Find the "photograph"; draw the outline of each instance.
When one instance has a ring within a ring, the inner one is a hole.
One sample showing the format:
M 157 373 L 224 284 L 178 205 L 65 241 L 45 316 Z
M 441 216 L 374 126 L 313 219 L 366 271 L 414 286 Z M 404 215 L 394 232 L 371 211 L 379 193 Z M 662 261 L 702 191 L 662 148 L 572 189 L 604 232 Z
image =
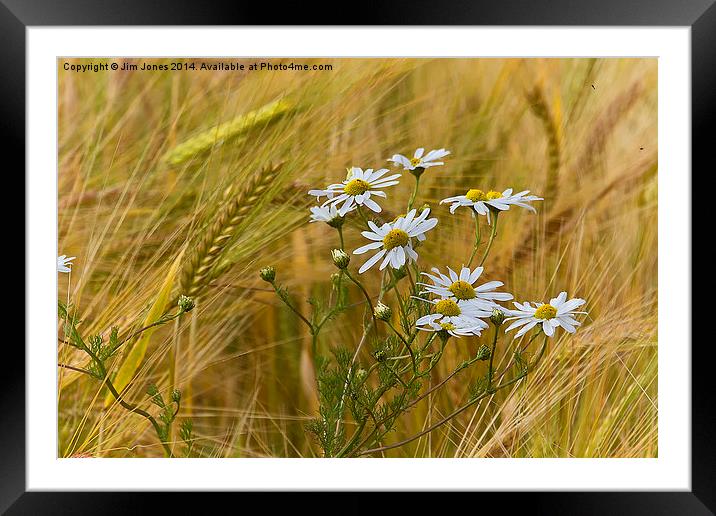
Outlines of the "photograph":
M 658 81 L 658 58 L 337 58 L 57 57 L 57 458 L 658 458 Z

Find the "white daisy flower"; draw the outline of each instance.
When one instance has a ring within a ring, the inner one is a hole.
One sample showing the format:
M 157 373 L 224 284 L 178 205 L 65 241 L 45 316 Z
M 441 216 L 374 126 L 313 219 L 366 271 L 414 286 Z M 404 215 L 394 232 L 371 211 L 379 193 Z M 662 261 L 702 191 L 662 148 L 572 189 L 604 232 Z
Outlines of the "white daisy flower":
M 534 302 L 532 307 L 528 301 L 522 304 L 514 302 L 518 310 L 508 310 L 509 317 L 504 320 L 514 320 L 513 324 L 506 328 L 506 332 L 521 326 L 522 328 L 515 334 L 515 338 L 519 337 L 541 323 L 543 332 L 548 336 L 552 336 L 556 328 L 560 326 L 570 333 L 574 333 L 580 324 L 572 315 L 588 313 L 573 311 L 587 302 L 579 297 L 567 301 L 567 292 L 561 292 L 556 298 L 552 298 L 548 304 Z
M 483 271 L 483 267 L 478 267 L 473 270 L 467 267 L 462 267 L 459 275 L 448 266 L 448 274 L 443 274 L 435 267 L 431 269 L 434 274 L 423 272 L 433 283 L 417 283 L 426 287 L 422 294 L 429 293 L 436 295 L 444 299 L 452 299 L 456 301 L 465 301 L 490 310 L 500 306 L 495 301 L 506 301 L 514 298 L 510 293 L 495 292 L 495 289 L 504 285 L 501 281 L 490 281 L 478 286 L 474 285 Z
M 340 183 L 330 185 L 324 190 L 310 190 L 307 194 L 315 196 L 319 199 L 323 196 L 328 197 L 322 206 L 336 206 L 343 203 L 338 210 L 339 215 L 343 216 L 355 206 L 364 205 L 376 213 L 381 211 L 381 207 L 370 196 L 387 197 L 381 189 L 398 184 L 397 178 L 401 177 L 401 173 L 384 177 L 389 170 L 385 169 L 374 170 L 370 169 L 363 170 L 357 167 L 352 167 L 346 180 Z
M 522 207 L 534 212 L 537 210 L 528 203 L 544 199 L 533 195 L 527 195 L 530 190 L 526 190 L 513 195 L 513 189 L 509 188 L 501 193 L 497 191 L 490 191 L 486 193 L 478 189 L 470 189 L 466 194 L 447 198 L 440 201 L 440 204 L 447 203 L 451 203 L 450 212 L 454 213 L 457 208 L 462 207 L 472 207 L 478 214 L 487 216 L 489 223 L 490 213 L 490 208 L 501 211 L 509 210 L 510 206 L 514 205 Z
M 340 225 L 343 218 L 339 213 L 335 205 L 331 205 L 327 206 L 316 206 L 310 208 L 311 214 L 311 218 L 309 222 L 323 222 L 332 226 Z M 357 206 L 353 206 L 349 211 L 353 211 Z
M 444 162 L 440 161 L 436 161 L 450 154 L 450 152 L 443 148 L 431 151 L 424 155 L 424 148 L 418 148 L 415 152 L 413 158 L 407 158 L 405 155 L 397 154 L 387 160 L 399 165 L 403 166 L 404 170 L 412 171 L 418 168 L 424 169 L 435 166 L 444 165 Z
M 62 255 L 57 257 L 57 271 L 60 272 L 67 273 L 71 272 L 71 268 L 72 262 L 76 257 L 66 257 L 66 255 Z
M 422 300 L 434 304 L 433 312 L 416 320 L 416 328 L 425 331 L 437 331 L 444 330 L 456 337 L 463 335 L 480 335 L 482 330 L 488 327 L 487 323 L 479 317 L 489 317 L 492 312 L 467 301 L 456 301 L 450 298 L 437 300 Z
M 437 218 L 427 219 L 431 209 L 426 208 L 416 217 L 417 209 L 412 209 L 404 216 L 398 217 L 394 222 L 386 223 L 379 227 L 371 221 L 367 221 L 371 231 L 363 231 L 361 234 L 372 242 L 355 250 L 353 254 L 362 254 L 370 250 L 381 249 L 359 268 L 359 273 L 363 273 L 383 258 L 379 269 L 383 270 L 389 263 L 393 269 L 398 269 L 410 261 L 417 261 L 419 255 L 413 250 L 412 239 L 425 240 L 424 233 L 435 227 L 438 222 Z

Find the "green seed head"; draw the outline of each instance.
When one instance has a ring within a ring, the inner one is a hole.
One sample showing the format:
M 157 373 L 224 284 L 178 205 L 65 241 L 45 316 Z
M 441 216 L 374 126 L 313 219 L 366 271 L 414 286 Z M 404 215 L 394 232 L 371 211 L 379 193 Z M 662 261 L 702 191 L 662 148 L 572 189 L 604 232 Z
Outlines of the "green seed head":
M 356 373 L 356 379 L 358 382 L 362 382 L 366 378 L 368 373 L 367 372 L 366 370 L 361 368 Z
M 389 321 L 392 316 L 392 311 L 390 307 L 386 305 L 381 302 L 379 302 L 376 306 L 374 310 L 374 314 L 376 318 L 385 321 Z
M 187 296 L 181 295 L 178 301 L 178 305 L 181 311 L 185 313 L 191 311 L 195 307 L 195 303 L 193 299 Z
M 340 249 L 332 249 L 331 253 L 334 264 L 340 269 L 346 269 L 350 262 L 350 257 L 344 250 Z
M 265 267 L 260 270 L 260 275 L 261 279 L 267 282 L 271 283 L 275 280 L 276 274 L 275 268 L 271 266 L 267 266 L 269 267 Z
M 491 315 L 490 319 L 492 323 L 496 326 L 498 326 L 502 325 L 505 319 L 505 313 L 502 311 L 498 309 L 493 309 L 492 315 Z

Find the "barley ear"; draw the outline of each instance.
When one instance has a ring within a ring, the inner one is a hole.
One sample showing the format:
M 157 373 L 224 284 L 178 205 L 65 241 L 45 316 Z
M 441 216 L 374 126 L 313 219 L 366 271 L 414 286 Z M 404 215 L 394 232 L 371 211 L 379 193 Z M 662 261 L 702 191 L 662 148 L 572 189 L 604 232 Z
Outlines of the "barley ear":
M 293 104 L 286 99 L 280 99 L 254 110 L 211 128 L 177 145 L 166 152 L 162 158 L 163 162 L 171 166 L 177 166 L 196 157 L 203 155 L 214 147 L 222 144 L 244 134 L 254 128 L 262 126 L 276 120 L 293 109 Z
M 223 253 L 227 247 L 236 237 L 240 228 L 252 211 L 259 203 L 262 197 L 276 178 L 282 165 L 270 165 L 254 176 L 242 191 L 236 195 L 229 195 L 225 197 L 225 203 L 217 213 L 215 220 L 194 250 L 183 269 L 180 282 L 183 294 L 192 297 L 198 297 L 216 275 L 211 273 L 218 264 Z
M 540 86 L 536 86 L 533 90 L 527 93 L 526 96 L 533 114 L 540 120 L 548 140 L 547 150 L 548 166 L 544 193 L 549 195 L 550 208 L 554 205 L 559 193 L 559 176 L 561 161 L 561 147 L 560 128 L 558 122 L 557 110 L 554 110 L 554 115 L 544 96 L 544 92 Z

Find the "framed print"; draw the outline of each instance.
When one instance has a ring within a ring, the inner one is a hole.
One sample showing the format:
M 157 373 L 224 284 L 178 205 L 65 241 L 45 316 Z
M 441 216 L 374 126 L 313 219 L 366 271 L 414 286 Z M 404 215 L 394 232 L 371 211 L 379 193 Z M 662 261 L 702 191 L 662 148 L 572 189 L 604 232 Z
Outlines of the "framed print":
M 515 4 L 476 9 L 452 4 L 410 10 L 403 19 L 389 6 L 378 21 L 357 13 L 352 26 L 301 26 L 285 11 L 275 21 L 291 25 L 261 26 L 262 12 L 233 16 L 236 7 L 185 3 L 116 9 L 95 5 L 3 2 L 3 66 L 12 80 L 3 84 L 7 156 L 24 144 L 26 180 L 26 347 L 8 346 L 14 368 L 4 377 L 2 507 L 12 514 L 142 510 L 141 501 L 125 491 L 463 491 L 522 497 L 546 513 L 710 514 L 714 507 L 712 416 L 704 350 L 691 345 L 691 169 L 707 159 L 705 125 L 713 112 L 716 8 L 709 1 L 659 5 L 634 2 L 610 4 L 545 2 L 538 13 Z

